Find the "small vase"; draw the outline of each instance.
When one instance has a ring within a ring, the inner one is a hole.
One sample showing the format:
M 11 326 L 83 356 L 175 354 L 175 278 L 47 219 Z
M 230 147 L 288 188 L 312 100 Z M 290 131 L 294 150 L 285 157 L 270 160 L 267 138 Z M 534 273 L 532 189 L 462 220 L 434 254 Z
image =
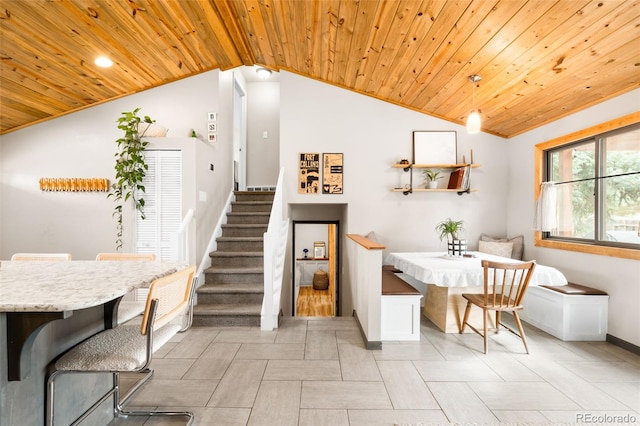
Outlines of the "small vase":
M 438 186 L 438 182 L 436 181 L 429 181 L 428 184 L 428 188 L 431 189 L 436 189 Z
M 448 254 L 451 256 L 455 256 L 459 257 L 464 255 L 467 251 L 467 240 L 448 240 Z

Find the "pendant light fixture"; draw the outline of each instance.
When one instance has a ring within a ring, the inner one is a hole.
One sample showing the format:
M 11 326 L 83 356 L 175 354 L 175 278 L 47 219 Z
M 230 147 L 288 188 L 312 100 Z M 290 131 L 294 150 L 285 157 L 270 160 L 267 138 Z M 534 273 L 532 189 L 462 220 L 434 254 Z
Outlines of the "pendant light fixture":
M 481 129 L 481 118 L 478 112 L 475 108 L 475 89 L 476 83 L 481 80 L 481 76 L 473 74 L 468 77 L 469 81 L 473 84 L 472 98 L 473 104 L 472 102 L 473 110 L 469 115 L 466 122 L 466 127 L 469 134 L 479 133 Z

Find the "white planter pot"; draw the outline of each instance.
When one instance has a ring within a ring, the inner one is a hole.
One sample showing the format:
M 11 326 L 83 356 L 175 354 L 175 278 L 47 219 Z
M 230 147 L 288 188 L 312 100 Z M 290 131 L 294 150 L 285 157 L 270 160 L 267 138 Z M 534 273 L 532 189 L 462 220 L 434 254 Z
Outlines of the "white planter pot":
M 428 188 L 431 189 L 436 189 L 438 186 L 438 182 L 436 181 L 432 181 L 428 182 Z

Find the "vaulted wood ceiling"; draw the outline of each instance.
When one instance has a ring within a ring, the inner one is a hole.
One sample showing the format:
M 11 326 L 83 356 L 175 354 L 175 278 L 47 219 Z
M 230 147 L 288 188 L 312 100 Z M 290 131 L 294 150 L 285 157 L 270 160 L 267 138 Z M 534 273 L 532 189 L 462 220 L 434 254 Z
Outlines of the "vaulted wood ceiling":
M 481 110 L 484 131 L 509 138 L 556 119 L 631 90 L 640 87 L 640 5 L 639 1 L 603 0 L 405 0 L 401 1 L 343 0 L 0 0 L 0 116 L 0 134 L 103 102 L 209 70 L 259 64 L 274 70 L 286 70 L 461 124 L 473 107 L 471 73 L 482 77 L 475 90 L 475 105 Z M 100 69 L 92 62 L 98 55 L 109 55 L 116 64 L 110 69 Z

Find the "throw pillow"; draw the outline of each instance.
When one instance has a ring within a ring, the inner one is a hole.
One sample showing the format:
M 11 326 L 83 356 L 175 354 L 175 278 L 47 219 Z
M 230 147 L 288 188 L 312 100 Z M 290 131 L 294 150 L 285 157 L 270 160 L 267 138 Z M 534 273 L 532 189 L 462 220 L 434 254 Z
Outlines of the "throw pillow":
M 479 252 L 485 253 L 508 258 L 511 258 L 513 249 L 513 243 L 509 242 L 497 242 L 479 241 Z
M 485 234 L 480 234 L 480 241 L 493 242 L 509 242 L 513 243 L 513 248 L 512 253 L 510 257 L 514 259 L 521 260 L 523 259 L 524 238 L 523 234 L 510 239 L 506 238 L 496 238 L 489 236 Z

